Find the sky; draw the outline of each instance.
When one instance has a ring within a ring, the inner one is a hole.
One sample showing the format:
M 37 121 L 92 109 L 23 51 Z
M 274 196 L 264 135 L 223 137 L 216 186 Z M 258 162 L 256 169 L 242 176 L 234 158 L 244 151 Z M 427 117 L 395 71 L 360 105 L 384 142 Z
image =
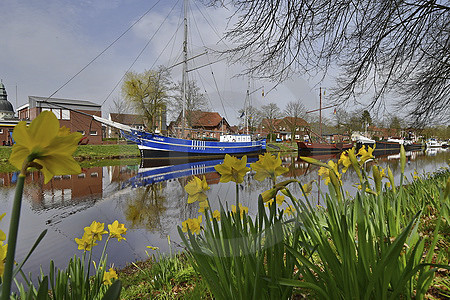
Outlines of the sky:
M 102 105 L 103 117 L 107 118 L 109 112 L 114 112 L 113 100 L 121 98 L 122 77 L 129 70 L 141 73 L 160 65 L 171 66 L 181 61 L 182 33 L 182 0 L 48 0 L 44 1 L 26 0 L 2 0 L 0 4 L 2 15 L 0 22 L 0 77 L 7 90 L 9 100 L 15 108 L 28 102 L 28 96 L 34 96 L 86 100 Z M 223 60 L 189 73 L 189 78 L 194 79 L 205 93 L 213 112 L 217 111 L 233 125 L 238 125 L 239 110 L 243 109 L 250 78 L 237 76 L 244 68 L 237 64 L 230 66 Z M 194 56 L 208 49 L 226 49 L 231 47 L 220 39 L 227 26 L 231 12 L 226 8 L 207 8 L 197 1 L 189 1 L 189 55 Z M 300 99 L 309 111 L 319 107 L 319 82 L 298 76 L 272 89 L 274 83 L 250 80 L 251 104 L 257 107 L 274 102 L 283 110 L 288 102 Z M 218 60 L 209 53 L 189 62 L 190 69 Z M 181 82 L 181 66 L 171 68 L 172 79 Z M 320 83 L 325 88 L 332 85 L 331 80 Z M 332 118 L 332 108 L 322 113 Z M 323 97 L 323 106 L 327 105 L 327 98 Z M 101 52 L 102 54 L 90 64 Z M 264 88 L 265 97 L 261 92 Z

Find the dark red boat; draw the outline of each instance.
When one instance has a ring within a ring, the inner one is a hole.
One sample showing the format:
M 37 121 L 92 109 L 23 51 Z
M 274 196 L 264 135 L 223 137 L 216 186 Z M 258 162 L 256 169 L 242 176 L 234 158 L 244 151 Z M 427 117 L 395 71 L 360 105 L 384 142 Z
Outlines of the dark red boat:
M 317 153 L 315 152 L 324 153 L 336 153 L 341 152 L 345 150 L 347 150 L 353 147 L 353 143 L 341 143 L 343 142 L 335 143 L 313 143 L 297 141 L 298 148 L 298 152 L 301 153 Z

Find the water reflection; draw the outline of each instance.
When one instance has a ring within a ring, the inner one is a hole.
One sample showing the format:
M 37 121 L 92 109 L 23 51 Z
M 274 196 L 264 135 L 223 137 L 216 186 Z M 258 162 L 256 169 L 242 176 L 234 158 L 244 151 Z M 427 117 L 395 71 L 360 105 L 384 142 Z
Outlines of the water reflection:
M 73 239 L 80 236 L 84 228 L 94 220 L 111 224 L 116 218 L 128 228 L 127 240 L 120 243 L 111 243 L 108 250 L 109 261 L 119 267 L 135 260 L 145 258 L 146 245 L 158 246 L 163 251 L 167 249 L 167 235 L 170 235 L 174 243 L 180 243 L 176 227 L 184 220 L 197 216 L 198 204 L 187 204 L 184 187 L 194 175 L 205 176 L 210 188 L 208 195 L 213 209 L 217 209 L 220 203 L 229 207 L 234 203 L 235 183 L 219 183 L 220 176 L 213 168 L 222 160 L 213 161 L 193 162 L 179 165 L 153 167 L 120 165 L 116 166 L 86 168 L 81 175 L 56 177 L 46 184 L 42 175 L 38 172 L 32 172 L 26 179 L 22 220 L 19 232 L 18 257 L 24 257 L 40 232 L 44 229 L 49 229 L 48 234 L 26 265 L 25 271 L 39 274 L 39 267 L 42 263 L 44 271 L 48 270 L 48 263 L 52 258 L 58 266 L 63 267 L 74 253 L 80 254 Z M 300 160 L 295 153 L 282 156 L 282 162 L 289 170 L 280 181 L 289 178 L 297 178 L 303 183 L 314 181 L 312 196 L 315 203 L 320 202 L 319 189 L 327 189 L 323 182 L 318 181 L 317 167 Z M 412 179 L 412 174 L 416 169 L 418 173 L 430 172 L 447 165 L 450 153 L 444 150 L 426 151 L 406 152 L 408 160 L 406 171 L 407 177 Z M 249 172 L 239 186 L 242 204 L 250 208 L 250 215 L 257 211 L 257 196 L 272 185 L 269 179 L 261 182 L 253 179 L 255 173 Z M 7 230 L 17 174 L 13 173 L 2 173 L 0 177 L 0 201 L 2 209 L 0 213 L 8 212 L 1 224 L 3 231 Z M 376 162 L 384 168 L 389 166 L 398 179 L 400 166 L 398 153 L 386 155 L 377 155 Z M 359 180 L 350 169 L 342 178 L 346 189 L 357 189 L 352 185 Z M 290 190 L 300 198 L 301 192 L 299 186 L 292 183 Z M 326 162 L 330 159 L 337 161 L 337 155 L 313 157 Z M 99 257 L 101 249 L 96 249 L 92 255 Z M 369 171 L 374 161 L 367 163 L 365 167 Z M 249 164 L 257 159 L 249 158 Z

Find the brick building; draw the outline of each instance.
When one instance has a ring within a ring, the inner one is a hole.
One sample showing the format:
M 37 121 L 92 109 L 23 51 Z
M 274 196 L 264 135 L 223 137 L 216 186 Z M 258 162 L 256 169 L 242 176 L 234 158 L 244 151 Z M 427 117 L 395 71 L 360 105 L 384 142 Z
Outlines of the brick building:
M 17 110 L 19 119 L 24 120 L 31 121 L 37 117 L 42 111 L 52 111 L 56 116 L 60 122 L 60 126 L 64 126 L 68 128 L 73 132 L 79 132 L 83 134 L 81 144 L 102 144 L 102 124 L 96 121 L 94 121 L 90 115 L 95 115 L 101 117 L 101 105 L 99 105 L 89 101 L 40 97 L 34 96 L 29 96 L 29 101 L 27 104 L 20 106 Z
M 185 130 L 188 132 L 187 137 L 189 138 L 203 140 L 219 140 L 221 134 L 226 134 L 233 133 L 229 124 L 225 118 L 221 117 L 219 113 L 215 112 L 196 111 L 186 112 L 186 125 Z M 170 123 L 168 130 L 170 135 L 175 136 L 181 136 L 182 124 L 180 115 L 176 121 Z

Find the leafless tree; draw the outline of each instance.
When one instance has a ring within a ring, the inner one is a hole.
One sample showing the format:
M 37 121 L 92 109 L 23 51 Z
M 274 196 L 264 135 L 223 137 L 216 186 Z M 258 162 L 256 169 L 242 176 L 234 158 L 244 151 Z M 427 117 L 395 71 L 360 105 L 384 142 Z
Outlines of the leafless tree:
M 191 125 L 192 121 L 189 116 L 190 116 L 189 112 L 196 111 L 206 111 L 210 110 L 210 106 L 205 94 L 201 92 L 200 88 L 195 81 L 188 80 L 187 84 L 186 95 L 186 101 L 185 108 L 187 113 L 186 115 L 188 124 Z M 171 119 L 174 120 L 179 117 L 182 111 L 183 104 L 182 95 L 182 86 L 181 82 L 175 87 L 176 95 L 172 98 L 171 103 L 169 108 L 169 112 L 171 115 Z
M 234 17 L 235 21 L 226 34 L 226 38 L 238 45 L 230 51 L 236 61 L 247 62 L 250 67 L 247 71 L 280 82 L 290 77 L 293 73 L 320 74 L 324 77 L 333 69 L 340 71 L 334 93 L 334 102 L 341 105 L 351 99 L 356 100 L 365 95 L 373 95 L 369 108 L 383 108 L 385 98 L 397 95 L 398 108 L 409 115 L 417 123 L 438 118 L 444 122 L 450 121 L 450 52 L 450 5 L 448 0 L 382 1 L 358 0 L 231 0 L 203 0 L 210 4 L 219 5 L 234 5 Z
M 272 102 L 270 103 L 262 106 L 261 109 L 262 125 L 268 130 L 270 139 L 272 142 L 272 135 L 274 132 L 277 119 L 282 116 L 280 109 L 277 105 L 277 104 Z
M 247 106 L 247 111 L 243 108 L 238 111 L 239 115 L 241 116 L 239 125 L 245 127 L 248 123 L 248 128 L 251 133 L 255 132 L 255 131 L 259 125 L 260 125 L 262 116 L 261 115 L 261 111 L 255 107 L 253 106 Z M 245 121 L 246 116 L 248 118 L 247 123 L 245 122 Z M 247 116 L 244 114 L 247 113 Z
M 301 128 L 306 126 L 306 108 L 299 98 L 298 100 L 288 102 L 284 110 L 283 115 L 288 118 L 284 118 L 284 122 L 291 134 L 291 144 L 295 141 L 296 134 Z

